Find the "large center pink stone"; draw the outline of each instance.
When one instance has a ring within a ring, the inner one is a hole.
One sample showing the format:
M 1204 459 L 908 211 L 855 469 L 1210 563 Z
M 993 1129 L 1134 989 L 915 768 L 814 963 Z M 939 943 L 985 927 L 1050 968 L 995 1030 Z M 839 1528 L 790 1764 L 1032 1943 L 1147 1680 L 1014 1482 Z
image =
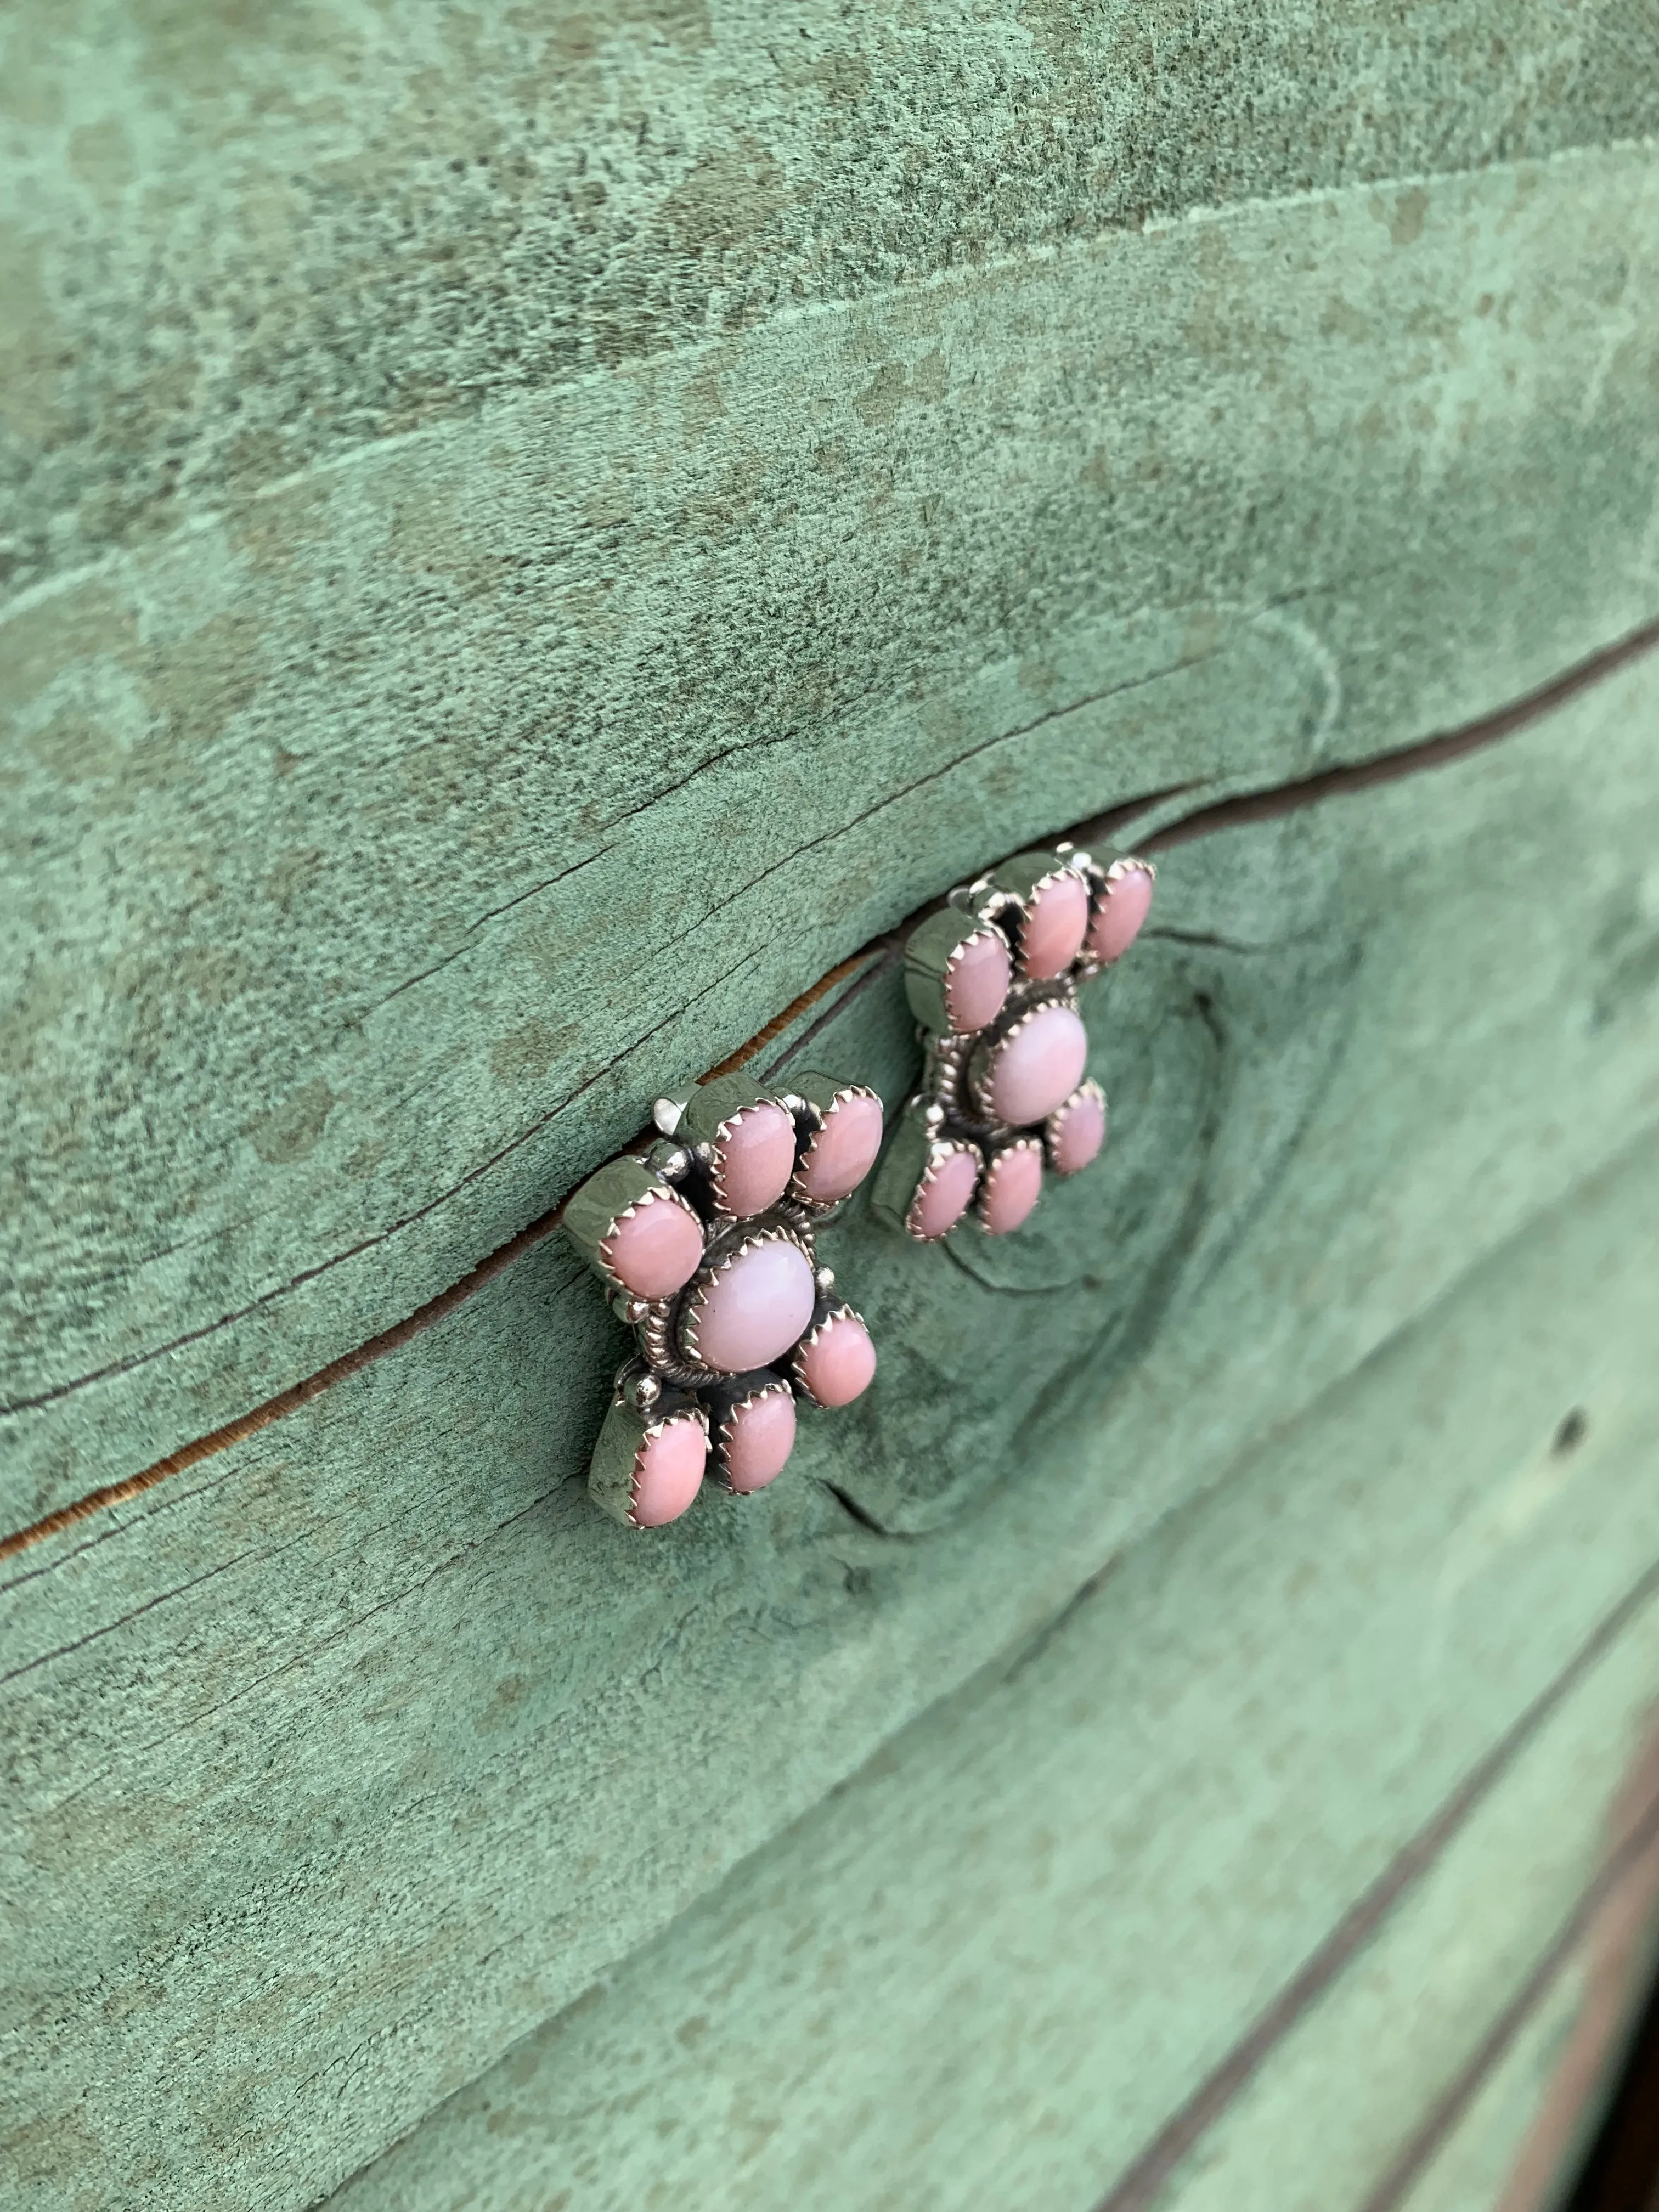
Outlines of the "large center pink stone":
M 1059 975 L 1078 956 L 1089 925 L 1089 892 L 1083 878 L 1066 871 L 1045 880 L 1035 890 L 1020 933 L 1021 969 L 1029 978 L 1043 979 Z
M 975 1148 L 959 1145 L 930 1165 L 913 1200 L 907 1224 L 916 1237 L 929 1241 L 944 1237 L 967 1211 L 973 1200 L 982 1162 Z
M 770 1237 L 748 1245 L 692 1300 L 696 1358 L 711 1370 L 735 1374 L 769 1365 L 793 1346 L 811 1322 L 816 1289 L 811 1267 L 799 1247 L 783 1238 Z
M 951 957 L 945 980 L 945 1010 L 952 1030 L 959 1034 L 975 1032 L 994 1019 L 1004 1004 L 1012 977 L 1012 962 L 1006 941 L 999 929 L 988 925 L 963 941 Z
M 693 1504 L 701 1485 L 708 1449 L 708 1435 L 702 1421 L 689 1414 L 670 1419 L 641 1443 L 635 1459 L 630 1517 L 638 1527 L 657 1527 L 678 1518 Z
M 786 1383 L 740 1402 L 732 1411 L 724 1448 L 726 1472 L 734 1491 L 746 1494 L 760 1490 L 776 1477 L 790 1456 L 796 1436 L 796 1412 L 793 1390 Z
M 1108 891 L 1097 912 L 1086 944 L 1091 957 L 1105 963 L 1121 957 L 1138 935 L 1150 912 L 1154 888 L 1152 877 L 1146 868 L 1135 867 L 1109 881 Z
M 615 1225 L 600 1247 L 603 1259 L 622 1285 L 638 1297 L 656 1300 L 672 1295 L 689 1280 L 701 1262 L 703 1250 L 702 1226 L 683 1200 L 669 1190 L 647 1192 Z
M 763 1101 L 745 1107 L 723 1124 L 714 1147 L 718 1191 L 726 1212 L 744 1218 L 764 1211 L 778 1200 L 787 1188 L 795 1167 L 795 1126 L 790 1115 L 779 1105 Z
M 998 1118 L 1015 1127 L 1041 1121 L 1078 1086 L 1087 1057 L 1087 1036 L 1079 1015 L 1070 1006 L 1056 1004 L 1044 1006 L 1021 1022 L 996 1049 L 990 1060 L 985 1088 L 989 1109 Z
M 876 1370 L 876 1353 L 862 1319 L 850 1311 L 830 1317 L 799 1356 L 799 1372 L 808 1391 L 820 1406 L 832 1408 L 849 1403 L 866 1389 Z
M 811 1139 L 796 1178 L 797 1188 L 809 1199 L 828 1205 L 845 1197 L 865 1178 L 880 1151 L 883 1130 L 883 1108 L 878 1097 L 860 1092 L 840 1093 L 825 1110 L 823 1123 Z

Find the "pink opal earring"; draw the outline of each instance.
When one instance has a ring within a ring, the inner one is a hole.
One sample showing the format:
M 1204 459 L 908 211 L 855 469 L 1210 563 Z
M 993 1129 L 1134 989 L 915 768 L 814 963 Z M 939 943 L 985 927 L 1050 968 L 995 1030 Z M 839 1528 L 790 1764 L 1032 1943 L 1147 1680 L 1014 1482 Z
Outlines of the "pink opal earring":
M 659 1138 L 643 1159 L 627 1155 L 598 1171 L 568 1200 L 564 1229 L 608 1288 L 613 1309 L 635 1332 L 638 1352 L 623 1365 L 591 1462 L 589 1492 L 612 1516 L 635 1528 L 662 1526 L 689 1510 L 709 1468 L 721 1488 L 742 1495 L 762 1489 L 781 1473 L 795 1443 L 797 1402 L 832 1408 L 856 1399 L 872 1380 L 876 1355 L 862 1317 L 836 1295 L 833 1274 L 816 1262 L 814 1231 L 869 1174 L 882 1145 L 883 1103 L 869 1087 L 808 1075 L 794 1091 L 774 1094 L 735 1074 L 698 1086 L 685 1103 L 659 1099 L 653 1112 Z
M 940 1240 L 975 1206 L 983 1231 L 996 1236 L 1018 1228 L 1039 1201 L 1046 1169 L 1066 1176 L 1090 1164 L 1106 1139 L 1106 1101 L 1098 1084 L 1084 1079 L 1088 1041 L 1076 1002 L 1078 983 L 1123 957 L 1150 913 L 1156 872 L 1149 861 L 1127 854 L 1101 861 L 1064 843 L 1051 851 L 1026 852 L 951 896 L 947 907 L 917 927 L 906 945 L 905 982 L 926 1051 L 922 1088 L 909 1102 L 874 1190 L 875 1208 L 917 1241 Z

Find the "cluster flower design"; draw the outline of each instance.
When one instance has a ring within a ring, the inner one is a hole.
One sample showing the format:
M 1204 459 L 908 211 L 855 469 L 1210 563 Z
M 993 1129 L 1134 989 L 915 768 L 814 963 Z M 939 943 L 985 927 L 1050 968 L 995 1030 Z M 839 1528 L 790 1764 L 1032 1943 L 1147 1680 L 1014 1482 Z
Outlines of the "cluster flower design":
M 590 1468 L 589 1492 L 612 1516 L 635 1528 L 662 1526 L 689 1510 L 709 1471 L 723 1490 L 742 1495 L 764 1488 L 782 1469 L 795 1443 L 797 1404 L 836 1407 L 860 1395 L 875 1373 L 875 1352 L 863 1318 L 836 1295 L 833 1273 L 816 1262 L 814 1231 L 866 1178 L 880 1152 L 883 1102 L 871 1088 L 813 1074 L 789 1091 L 767 1092 L 737 1074 L 698 1085 L 686 1102 L 658 1101 L 653 1117 L 660 1135 L 644 1158 L 627 1155 L 600 1170 L 571 1197 L 564 1228 L 609 1290 L 613 1308 L 636 1334 L 637 1353 L 623 1364 Z
M 1041 1194 L 1046 1169 L 1068 1176 L 1090 1164 L 1106 1137 L 1106 1101 L 1098 1084 L 1084 1079 L 1088 1041 L 1076 1001 L 1078 983 L 1123 957 L 1147 919 L 1156 873 L 1150 862 L 1128 854 L 1100 860 L 1063 843 L 1054 850 L 1026 852 L 950 896 L 948 905 L 917 927 L 906 945 L 905 982 L 926 1052 L 921 1090 L 908 1103 L 875 1191 L 876 1206 L 915 1240 L 944 1238 L 974 1206 L 985 1232 L 1006 1234 L 1027 1220 Z

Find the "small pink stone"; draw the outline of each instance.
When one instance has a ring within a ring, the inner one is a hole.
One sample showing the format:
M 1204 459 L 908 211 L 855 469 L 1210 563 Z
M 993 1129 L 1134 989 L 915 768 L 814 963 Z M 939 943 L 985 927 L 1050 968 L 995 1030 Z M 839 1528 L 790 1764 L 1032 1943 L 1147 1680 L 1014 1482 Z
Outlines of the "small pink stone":
M 790 1115 L 776 1104 L 762 1101 L 744 1108 L 724 1123 L 714 1146 L 719 1191 L 725 1211 L 742 1218 L 763 1211 L 777 1201 L 787 1188 L 795 1168 L 795 1126 Z
M 601 1256 L 622 1285 L 640 1297 L 659 1300 L 681 1288 L 696 1270 L 703 1254 L 702 1227 L 686 1203 L 671 1190 L 649 1192 L 615 1224 L 601 1247 Z
M 992 1112 L 1000 1120 L 1017 1128 L 1041 1121 L 1079 1085 L 1087 1057 L 1087 1037 L 1079 1014 L 1061 1003 L 1045 1006 L 1018 1025 L 991 1057 L 985 1093 Z
M 877 1365 L 874 1348 L 862 1319 L 849 1312 L 832 1316 L 799 1356 L 799 1373 L 808 1392 L 821 1407 L 842 1407 L 862 1394 L 872 1379 Z
M 1153 896 L 1153 878 L 1147 868 L 1135 867 L 1109 881 L 1107 893 L 1097 914 L 1086 943 L 1090 956 L 1103 963 L 1115 961 L 1128 949 L 1147 919 Z
M 796 1436 L 796 1412 L 793 1392 L 786 1385 L 744 1401 L 734 1408 L 730 1418 L 730 1431 L 723 1448 L 726 1474 L 734 1491 L 746 1494 L 760 1490 L 778 1476 L 791 1455 Z
M 1073 1174 L 1088 1165 L 1100 1152 L 1107 1133 L 1105 1100 L 1097 1086 L 1086 1085 L 1060 1107 L 1050 1119 L 1046 1131 L 1050 1159 L 1056 1171 L 1064 1176 Z
M 710 1370 L 734 1374 L 767 1366 L 796 1343 L 810 1322 L 817 1293 L 812 1268 L 797 1244 L 774 1236 L 759 1239 L 741 1249 L 729 1266 L 695 1297 L 696 1358 Z
M 981 1217 L 987 1232 L 1000 1236 L 1018 1228 L 1030 1217 L 1040 1197 L 1043 1167 L 1041 1150 L 1036 1145 L 1022 1144 L 1001 1152 L 992 1162 L 980 1203 Z
M 811 1139 L 795 1179 L 797 1188 L 806 1197 L 820 1203 L 833 1203 L 848 1195 L 866 1176 L 879 1152 L 883 1131 L 883 1109 L 878 1097 L 860 1092 L 839 1093 L 826 1110 L 823 1124 Z
M 964 940 L 950 959 L 945 981 L 945 1009 L 951 1030 L 957 1034 L 975 1033 L 993 1020 L 1002 1007 L 1012 980 L 1012 963 L 1007 944 L 1000 931 L 988 926 Z
M 913 1233 L 927 1241 L 944 1237 L 967 1211 L 973 1200 L 981 1164 L 978 1152 L 966 1146 L 956 1147 L 927 1171 L 910 1210 L 909 1223 Z
M 630 1517 L 637 1527 L 662 1526 L 684 1514 L 695 1500 L 702 1481 L 708 1441 L 702 1421 L 688 1414 L 671 1419 L 642 1443 L 635 1459 Z
M 1020 933 L 1021 969 L 1026 976 L 1041 980 L 1059 975 L 1074 960 L 1081 948 L 1089 923 L 1089 896 L 1087 885 L 1080 876 L 1065 871 L 1047 879 L 1034 891 Z

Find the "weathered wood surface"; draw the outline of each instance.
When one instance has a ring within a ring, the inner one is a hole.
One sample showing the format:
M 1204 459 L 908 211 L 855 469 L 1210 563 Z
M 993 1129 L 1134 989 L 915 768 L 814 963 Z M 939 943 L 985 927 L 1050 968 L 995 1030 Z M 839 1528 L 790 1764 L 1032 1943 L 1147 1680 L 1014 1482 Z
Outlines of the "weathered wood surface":
M 1659 1952 L 1659 1826 L 1655 1784 L 1659 1779 L 1659 1736 L 1650 1706 L 1646 1746 L 1611 1812 L 1604 1862 L 1574 1911 L 1498 2017 L 1391 2177 L 1403 2212 L 1557 2212 L 1583 2184 L 1587 2159 L 1613 2118 L 1624 2085 L 1632 2034 L 1648 2006 Z M 1552 1803 L 1538 1813 L 1542 1823 L 1559 1817 Z
M 1549 2068 L 1535 2043 L 1404 2197 L 1372 2195 L 1592 1884 L 1607 1846 L 1609 1804 L 1640 1743 L 1659 1682 L 1659 1383 L 1651 1357 L 1659 1283 L 1624 1225 L 1659 1200 L 1659 1151 L 1646 1152 L 1512 1245 L 1221 1487 L 1162 1525 L 1041 1636 L 915 1724 L 855 1780 L 341 2192 L 337 2212 L 610 2212 L 653 2203 L 766 2212 L 975 2212 L 988 2205 L 1212 2212 L 1486 2212 L 1537 2107 Z M 1242 2048 L 1257 2058 L 1172 2149 L 1162 2144 L 1170 2118 L 1224 2075 Z M 1391 1906 L 1365 1935 L 1340 1936 L 1355 1899 L 1392 1878 Z M 1483 1756 L 1490 1762 L 1437 1843 L 1418 1842 Z M 1298 2004 L 1275 2008 L 1334 1935 L 1335 1956 Z M 1587 1417 L 1577 1444 L 1554 1441 L 1571 1407 Z M 1572 2017 L 1570 1975 L 1551 2026 Z
M 159 534 L 222 499 L 585 370 L 611 368 L 786 308 L 830 306 L 945 270 L 1203 207 L 1543 156 L 1641 135 L 1656 121 L 1650 0 L 1517 0 L 1498 35 L 1482 3 L 1272 0 L 1245 15 L 1212 1 L 1171 18 L 1121 1 L 1098 8 L 1016 0 L 867 9 L 743 0 L 641 0 L 524 12 L 416 0 L 390 21 L 324 0 L 270 14 L 70 3 L 8 11 L 0 54 L 0 96 L 12 172 L 8 477 L 20 496 L 5 576 L 29 581 Z
M 25 264 L 20 534 L 35 551 L 4 622 L 7 1213 L 21 1257 L 5 1292 L 0 1518 L 16 1527 L 136 1471 L 345 1352 L 457 1280 L 633 1132 L 642 1100 L 721 1056 L 830 965 L 970 866 L 1102 807 L 1177 783 L 1275 781 L 1332 759 L 1368 757 L 1490 709 L 1659 613 L 1653 567 L 1659 169 L 1648 146 L 1585 144 L 1650 125 L 1650 6 L 1533 11 L 1509 45 L 1475 8 L 1257 11 L 1248 35 L 1195 21 L 1167 44 L 1130 8 L 1061 35 L 1047 12 L 849 30 L 794 12 L 761 39 L 781 106 L 744 135 L 756 19 L 719 9 L 536 34 L 492 18 L 431 15 L 409 40 L 314 11 L 201 57 L 171 28 L 100 14 L 99 68 L 54 16 L 12 97 Z M 925 124 L 937 157 L 881 220 L 892 176 Z M 503 257 L 449 251 L 491 207 Z M 1230 192 L 1300 195 L 1206 212 Z
M 1401 2212 L 1555 2212 L 1576 2169 L 1566 2162 L 1551 2171 L 1546 2193 L 1529 2192 L 1525 2200 L 1512 2205 L 1504 2200 L 1541 2102 L 1546 2098 L 1556 2055 L 1578 2024 L 1581 1990 L 1575 1978 L 1568 1975 L 1553 1983 L 1541 2004 L 1528 2016 L 1506 2052 L 1401 2204 Z
M 813 1425 L 792 1477 L 744 1508 L 702 1510 L 664 1543 L 639 1542 L 592 1513 L 577 1486 L 618 1334 L 557 1240 L 532 1249 L 442 1322 L 255 1438 L 18 1556 L 7 1571 L 9 2048 L 4 2073 L 14 2184 L 27 2205 L 302 2204 L 333 2185 L 663 1924 L 996 1651 L 1037 1627 L 1163 1512 L 1224 1477 L 1251 1443 L 1293 1423 L 1467 1271 L 1657 1121 L 1655 733 L 1659 665 L 1644 660 L 1524 732 L 1452 766 L 1176 846 L 1165 855 L 1159 932 L 1089 1010 L 1118 1119 L 1108 1162 L 1017 1241 L 943 1255 L 904 1246 L 854 1214 L 825 1249 L 878 1329 L 884 1373 L 866 1406 Z M 1447 1571 L 1444 1673 L 1387 1670 L 1388 1711 L 1333 1696 L 1346 1748 L 1389 1741 L 1385 1817 L 1409 1833 L 1656 1549 L 1649 1497 L 1612 1441 L 1589 1526 L 1488 1580 L 1478 1518 Z M 1525 1455 L 1582 1398 L 1610 1440 L 1637 1416 L 1652 1322 L 1650 1255 L 1629 1232 L 1652 1200 L 1646 1167 L 1540 1234 L 1536 1267 L 1513 1248 L 1471 1297 L 1494 1331 L 1480 1358 L 1430 1322 L 1391 1409 L 1467 1405 L 1467 1449 Z M 913 1051 L 895 973 L 878 968 L 805 1046 L 901 1093 Z M 1286 1888 L 1288 1962 L 1351 1898 L 1346 1875 Z M 1362 1555 L 1395 1539 L 1368 1473 L 1343 1540 Z M 1455 1474 L 1416 1476 L 1410 1454 L 1388 1462 L 1425 1514 L 1456 1508 Z M 1225 1642 L 1243 1559 L 1229 1563 L 1197 1621 Z M 1264 1564 L 1295 1532 L 1284 1516 L 1258 1532 Z
M 1419 6 L 803 8 L 282 10 L 238 21 L 83 0 L 0 23 L 6 177 L 0 904 L 11 1279 L 0 1291 L 0 1528 L 32 1521 L 241 1413 L 452 1285 L 637 1127 L 643 1109 L 950 879 L 1092 811 L 1183 787 L 1176 807 L 1384 753 L 1488 712 L 1659 616 L 1659 173 L 1653 3 Z M 1352 2203 L 1413 2136 L 1594 1866 L 1598 1811 L 1659 1674 L 1648 1609 L 1573 1662 L 1659 1549 L 1650 1261 L 1659 1066 L 1659 664 L 1637 664 L 1528 732 L 1455 767 L 1170 849 L 1157 933 L 1090 1009 L 1117 1132 L 1100 1172 L 1010 1246 L 917 1254 L 853 1213 L 830 1250 L 884 1346 L 878 1395 L 810 1433 L 788 1483 L 643 1547 L 591 1514 L 578 1486 L 617 1340 L 558 1242 L 532 1249 L 445 1319 L 267 1431 L 17 1555 L 0 1575 L 7 1869 L 0 2193 L 37 2212 L 310 2204 L 553 2014 L 558 2021 L 353 2188 L 362 2203 L 694 2201 L 702 2170 L 840 2207 L 851 2146 L 910 2204 L 997 2172 L 1003 2202 L 1106 2191 L 1528 1703 L 1560 1688 L 1455 1839 L 1167 2182 L 1181 2212 L 1272 2203 L 1285 2112 L 1344 2085 L 1346 2136 L 1316 2202 Z M 906 1090 L 913 1048 L 890 964 L 872 963 L 774 1046 Z M 1411 2210 L 1459 2212 L 1518 2131 L 1494 2077 Z M 884 1753 L 896 1730 L 1017 1645 L 1023 1655 Z M 1379 2081 L 1328 2070 L 1356 2041 L 1396 2052 Z M 1053 2125 L 1001 2141 L 998 2118 L 1034 2096 Z M 739 1868 L 872 1758 L 847 1799 Z

